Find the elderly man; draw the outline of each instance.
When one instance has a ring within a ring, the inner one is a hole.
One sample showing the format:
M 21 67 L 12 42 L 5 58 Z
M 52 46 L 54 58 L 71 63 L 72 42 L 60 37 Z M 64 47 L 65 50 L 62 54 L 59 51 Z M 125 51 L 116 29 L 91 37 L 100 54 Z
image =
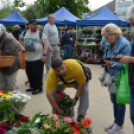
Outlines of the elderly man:
M 28 77 L 30 84 L 30 89 L 25 90 L 28 91 L 32 91 L 32 95 L 35 95 L 42 92 L 43 90 L 43 80 L 44 64 L 46 60 L 47 46 L 47 37 L 41 32 L 37 30 L 37 21 L 33 19 L 29 21 L 29 25 L 30 29 L 27 31 L 26 31 L 25 35 L 21 35 L 20 38 L 23 43 L 24 40 L 25 47 L 26 59 L 25 57 L 26 63 L 26 73 Z
M 15 58 L 15 60 L 12 66 L 13 67 L 0 68 L 0 89 L 4 90 L 5 89 L 9 90 L 10 91 L 17 90 L 17 80 L 18 70 L 21 68 L 22 64 L 21 59 L 19 53 L 19 49 L 18 42 L 11 34 L 6 32 L 6 28 L 1 24 L 0 25 L 0 46 L 1 56 L 14 56 Z
M 47 37 L 47 39 L 49 47 L 49 51 L 47 53 L 46 65 L 45 63 L 46 67 L 46 73 L 47 75 L 49 71 L 51 66 L 50 63 L 51 65 L 51 58 L 55 58 L 58 57 L 56 58 L 60 57 L 59 51 L 59 47 L 56 45 L 59 43 L 58 32 L 58 31 L 54 23 L 55 23 L 55 19 L 54 15 L 50 14 L 49 13 L 48 19 L 49 23 L 45 25 L 43 32 L 44 32 L 44 33 Z M 52 56 L 51 54 L 52 51 Z
M 74 99 L 75 105 L 79 99 L 78 115 L 77 120 L 77 121 L 81 122 L 84 117 L 87 113 L 87 111 L 89 107 L 89 84 L 88 80 L 86 83 L 86 77 L 82 67 L 77 61 L 72 59 L 68 59 L 63 61 L 59 58 L 55 58 L 54 60 L 53 58 L 51 65 L 52 69 L 49 71 L 46 82 L 46 94 L 51 105 L 57 111 L 59 115 L 65 115 L 64 111 L 61 109 L 60 108 L 57 103 L 55 98 L 58 90 L 63 91 L 66 89 L 64 88 L 75 88 L 76 90 L 76 92 L 74 96 Z

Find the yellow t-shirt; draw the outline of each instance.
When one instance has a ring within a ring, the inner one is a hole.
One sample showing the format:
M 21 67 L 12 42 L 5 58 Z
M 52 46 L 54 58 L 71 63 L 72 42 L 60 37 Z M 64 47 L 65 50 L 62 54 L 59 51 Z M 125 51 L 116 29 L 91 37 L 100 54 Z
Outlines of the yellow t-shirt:
M 56 88 L 57 84 L 63 87 L 69 87 L 67 88 L 74 87 L 77 85 L 81 85 L 85 83 L 86 82 L 86 78 L 83 70 L 81 65 L 75 60 L 71 59 L 66 59 L 68 60 L 62 61 L 66 64 L 67 68 L 67 74 L 64 78 L 63 76 L 64 81 L 68 82 L 68 84 L 64 84 L 61 80 L 56 74 L 53 69 L 50 70 L 47 77 L 46 84 L 46 90 L 54 92 Z M 76 83 L 71 83 L 71 82 L 75 82 Z

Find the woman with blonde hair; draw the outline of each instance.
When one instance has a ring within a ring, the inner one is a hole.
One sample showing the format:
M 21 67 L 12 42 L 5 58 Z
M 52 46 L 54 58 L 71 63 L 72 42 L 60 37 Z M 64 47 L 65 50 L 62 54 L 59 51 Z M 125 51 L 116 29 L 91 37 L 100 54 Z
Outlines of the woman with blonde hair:
M 14 28 L 14 32 L 13 30 L 12 34 L 14 37 L 15 38 L 19 41 L 19 35 L 21 34 L 20 27 L 19 25 L 15 25 Z
M 125 114 L 126 108 L 124 104 L 118 104 L 116 100 L 116 81 L 118 80 L 115 78 L 121 74 L 121 70 L 125 68 L 124 67 L 123 64 L 122 64 L 115 62 L 112 61 L 112 58 L 116 57 L 120 54 L 127 55 L 129 56 L 131 52 L 131 46 L 128 40 L 127 40 L 123 37 L 122 37 L 120 28 L 114 24 L 109 24 L 105 26 L 104 26 L 101 32 L 102 36 L 104 36 L 109 44 L 108 48 L 104 55 L 104 58 L 109 58 L 109 56 L 111 60 L 110 61 L 104 60 L 105 64 L 104 65 L 107 69 L 112 78 L 112 84 L 108 85 L 104 85 L 104 86 L 108 86 L 108 90 L 110 94 L 111 101 L 113 104 L 114 117 L 114 121 L 112 123 L 105 127 L 105 130 L 109 132 L 109 134 L 118 134 L 124 131 L 123 125 L 124 123 Z

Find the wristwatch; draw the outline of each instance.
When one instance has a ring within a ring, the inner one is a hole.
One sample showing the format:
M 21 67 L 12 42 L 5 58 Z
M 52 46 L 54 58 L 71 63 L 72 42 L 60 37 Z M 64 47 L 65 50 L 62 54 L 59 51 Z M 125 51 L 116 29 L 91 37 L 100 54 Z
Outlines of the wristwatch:
M 46 54 L 43 54 L 43 56 L 46 56 Z
M 77 97 L 75 97 L 75 99 L 77 102 L 79 98 Z

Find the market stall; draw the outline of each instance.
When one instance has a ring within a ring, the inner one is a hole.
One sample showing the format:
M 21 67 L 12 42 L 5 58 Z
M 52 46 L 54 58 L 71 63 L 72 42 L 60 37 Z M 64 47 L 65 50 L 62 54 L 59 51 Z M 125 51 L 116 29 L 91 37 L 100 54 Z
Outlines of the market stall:
M 88 19 L 77 20 L 76 22 L 77 26 L 104 26 L 110 23 L 113 23 L 120 26 L 131 26 L 131 24 L 129 22 L 120 20 L 117 16 L 115 16 L 105 5 L 96 15 Z M 101 52 L 100 48 L 100 36 L 101 30 L 100 28 L 100 33 L 94 32 L 95 33 L 91 35 L 87 37 L 88 36 L 83 36 L 83 30 L 80 37 L 80 34 L 79 37 L 77 35 L 77 40 L 78 42 L 80 41 L 77 46 L 77 49 L 82 50 L 82 53 L 86 52 L 88 50 L 89 53 L 90 51 L 90 58 L 94 58 L 97 62 L 98 59 L 96 58 L 102 58 L 103 53 Z M 95 38 L 95 35 L 99 37 L 97 38 Z M 88 33 L 89 29 L 87 32 Z M 98 39 L 99 41 L 97 41 Z
M 11 25 L 9 26 L 16 25 L 26 25 L 24 24 L 28 21 L 22 17 L 19 13 L 15 11 L 16 12 L 14 12 L 9 16 L 3 19 L 0 19 L 0 24 L 7 25 Z

